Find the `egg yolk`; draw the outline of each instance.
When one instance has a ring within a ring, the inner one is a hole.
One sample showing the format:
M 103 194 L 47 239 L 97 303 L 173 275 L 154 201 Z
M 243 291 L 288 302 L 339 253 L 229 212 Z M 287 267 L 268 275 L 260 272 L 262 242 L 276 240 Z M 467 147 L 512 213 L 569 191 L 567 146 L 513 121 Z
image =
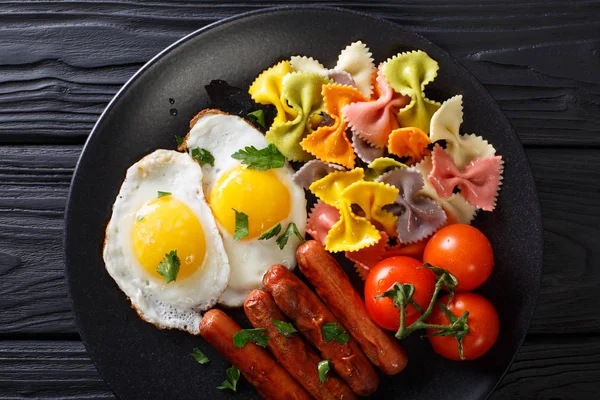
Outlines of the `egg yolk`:
M 290 211 L 290 195 L 286 186 L 280 182 L 273 170 L 263 171 L 252 170 L 239 166 L 228 171 L 220 177 L 210 194 L 209 203 L 214 214 L 219 223 L 233 236 L 235 231 L 235 214 L 234 209 L 248 215 L 248 235 L 243 240 L 255 238 L 287 218 Z
M 145 270 L 157 278 L 164 279 L 157 271 L 157 267 L 169 252 L 176 250 L 180 261 L 180 269 L 177 276 L 177 280 L 187 277 L 202 267 L 206 249 L 205 236 L 201 223 L 189 207 L 184 203 L 169 195 L 148 202 L 137 211 L 132 232 L 133 249 L 136 257 Z

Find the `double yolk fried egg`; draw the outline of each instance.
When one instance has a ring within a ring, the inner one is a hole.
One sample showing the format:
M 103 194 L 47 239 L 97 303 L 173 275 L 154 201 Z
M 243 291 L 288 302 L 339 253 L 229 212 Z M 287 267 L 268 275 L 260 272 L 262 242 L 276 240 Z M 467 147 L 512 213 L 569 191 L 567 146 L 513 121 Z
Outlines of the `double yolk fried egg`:
M 260 287 L 264 274 L 272 264 L 283 264 L 291 269 L 295 266 L 295 251 L 301 240 L 291 234 L 283 250 L 277 246 L 276 237 L 259 241 L 261 234 L 280 224 L 282 233 L 292 221 L 303 237 L 306 221 L 306 202 L 303 190 L 291 180 L 293 171 L 286 161 L 285 167 L 261 171 L 249 169 L 230 156 L 249 145 L 261 150 L 268 145 L 263 135 L 243 119 L 207 109 L 194 118 L 194 124 L 183 145 L 190 154 L 168 150 L 156 150 L 130 167 L 113 206 L 113 212 L 107 228 L 103 255 L 107 271 L 126 295 L 141 318 L 161 328 L 175 328 L 198 334 L 202 313 L 217 303 L 232 307 L 240 307 L 249 292 Z M 248 236 L 235 241 L 236 211 L 248 217 Z M 200 148 L 210 152 L 214 158 L 214 166 L 206 163 L 202 166 L 190 155 L 195 148 Z M 160 267 L 170 266 L 168 255 L 176 255 L 178 268 L 174 280 L 169 281 Z

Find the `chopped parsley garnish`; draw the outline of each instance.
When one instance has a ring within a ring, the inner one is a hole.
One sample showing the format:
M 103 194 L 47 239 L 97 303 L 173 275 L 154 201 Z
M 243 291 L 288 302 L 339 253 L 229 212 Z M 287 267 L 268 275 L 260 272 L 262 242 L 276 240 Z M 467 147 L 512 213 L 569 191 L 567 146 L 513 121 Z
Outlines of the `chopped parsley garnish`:
M 185 138 L 180 136 L 177 136 L 176 134 L 175 138 L 178 146 L 179 145 L 180 145 L 184 142 Z
M 159 198 L 172 195 L 172 194 L 173 193 L 169 192 L 158 191 L 158 198 Z
M 263 129 L 266 129 L 266 124 L 265 120 L 264 111 L 260 109 L 255 111 L 254 111 L 247 114 L 248 117 L 257 124 Z
M 295 333 L 299 331 L 290 323 L 272 318 L 271 319 L 272 322 L 276 328 L 283 336 L 288 337 L 290 337 Z
M 164 256 L 166 257 L 159 264 L 157 268 L 157 273 L 165 278 L 167 284 L 171 282 L 171 281 L 175 281 L 177 276 L 180 269 L 180 260 L 177 255 L 177 251 L 174 250 Z
M 286 229 L 283 234 L 278 237 L 276 241 L 279 248 L 282 249 L 286 246 L 287 243 L 289 238 L 292 234 L 296 236 L 301 242 L 301 243 L 305 242 L 305 240 L 301 235 L 295 223 L 291 222 L 292 223 L 289 223 Z
M 239 331 L 233 335 L 233 342 L 235 347 L 240 348 L 244 347 L 248 342 L 252 342 L 263 348 L 267 346 L 269 338 L 267 335 L 267 330 L 264 328 L 259 328 L 255 329 L 244 329 Z
M 324 383 L 327 375 L 331 368 L 331 362 L 328 360 L 324 360 L 318 363 L 318 374 L 320 383 Z
M 266 240 L 278 235 L 280 233 L 281 229 L 281 225 L 279 222 L 277 225 L 265 232 L 261 235 L 259 236 L 258 240 Z
M 193 348 L 193 352 L 190 355 L 200 364 L 205 364 L 209 362 L 209 358 L 198 348 Z
M 248 217 L 245 213 L 232 209 L 235 213 L 235 224 L 234 237 L 233 235 L 234 242 L 241 240 L 249 234 L 248 227 Z
M 265 148 L 258 150 L 253 146 L 248 146 L 243 149 L 238 151 L 232 155 L 232 158 L 239 160 L 245 165 L 247 165 L 248 169 L 260 171 L 266 171 L 273 168 L 282 168 L 285 164 L 285 158 L 281 152 L 272 144 L 270 144 Z
M 140 222 L 145 218 L 145 215 L 138 215 L 137 217 L 137 221 Z
M 214 160 L 215 160 L 213 156 L 208 150 L 201 148 L 197 147 L 197 148 L 192 149 L 191 154 L 192 158 L 193 158 L 197 161 L 198 161 L 201 166 L 207 164 L 214 166 Z
M 226 370 L 227 378 L 221 385 L 216 388 L 221 389 L 229 389 L 236 393 L 237 389 L 237 384 L 239 380 L 240 376 L 240 371 L 234 366 L 232 366 Z
M 347 343 L 350 339 L 348 334 L 337 322 L 333 322 L 323 324 L 322 329 L 322 334 L 324 339 L 327 344 L 332 340 L 336 340 L 336 342 L 342 345 Z

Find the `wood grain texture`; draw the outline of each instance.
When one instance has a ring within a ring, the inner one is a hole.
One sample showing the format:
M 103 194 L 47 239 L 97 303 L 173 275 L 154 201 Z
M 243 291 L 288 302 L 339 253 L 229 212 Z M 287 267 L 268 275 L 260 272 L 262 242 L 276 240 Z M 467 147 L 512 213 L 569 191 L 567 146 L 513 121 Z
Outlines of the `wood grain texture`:
M 62 244 L 64 207 L 72 173 L 82 146 L 76 146 L 34 147 L 21 146 L 0 147 L 0 300 L 0 333 L 31 332 L 75 332 L 64 276 L 63 249 Z
M 106 384 L 98 374 L 83 345 L 80 341 L 0 341 L 0 400 L 28 399 L 53 400 L 79 400 L 116 399 Z
M 600 151 L 596 149 L 528 149 L 527 153 L 532 167 L 542 209 L 544 232 L 544 263 L 542 288 L 531 328 L 529 333 L 555 333 L 600 332 L 600 235 L 600 184 L 598 180 L 598 169 L 600 165 Z
M 123 83 L 144 63 L 169 44 L 189 33 L 219 19 L 268 6 L 295 4 L 289 1 L 270 2 L 248 1 L 244 3 L 213 1 L 166 3 L 139 1 L 49 2 L 19 2 L 0 2 L 0 103 L 0 143 L 53 142 L 82 142 L 106 104 Z M 338 1 L 304 3 L 333 5 L 371 13 L 391 20 L 434 41 L 454 55 L 482 81 L 508 115 L 524 143 L 540 145 L 600 145 L 600 74 L 600 1 L 581 1 L 567 4 L 563 1 L 523 2 L 515 4 L 506 1 L 483 3 L 473 1 L 405 1 L 390 2 Z
M 63 210 L 71 174 L 82 146 L 76 145 L 55 145 L 51 147 L 43 146 L 0 146 L 0 227 L 0 298 L 4 306 L 0 312 L 0 335 L 56 333 L 72 334 L 76 332 L 70 311 L 63 274 L 62 244 Z M 531 329 L 531 333 L 600 333 L 600 269 L 600 185 L 595 177 L 600 163 L 600 152 L 594 149 L 529 149 L 527 153 L 532 165 L 541 200 L 545 232 L 544 277 L 542 290 Z
M 41 400 L 82 400 L 115 399 L 113 394 L 98 374 L 92 362 L 87 355 L 82 343 L 78 341 L 32 341 L 20 341 L 0 342 L 0 400 L 18 400 L 34 398 Z M 542 337 L 535 337 L 525 343 L 509 371 L 490 400 L 515 399 L 538 399 L 542 400 L 561 399 L 597 399 L 597 383 L 600 379 L 600 338 L 596 336 L 585 336 L 576 341 Z M 211 388 L 207 388 L 208 396 Z
M 573 341 L 574 338 L 535 337 L 526 341 L 509 371 L 489 400 L 516 399 L 560 399 L 564 400 L 569 399 L 598 399 L 597 389 L 600 378 L 600 338 L 596 336 L 582 336 Z

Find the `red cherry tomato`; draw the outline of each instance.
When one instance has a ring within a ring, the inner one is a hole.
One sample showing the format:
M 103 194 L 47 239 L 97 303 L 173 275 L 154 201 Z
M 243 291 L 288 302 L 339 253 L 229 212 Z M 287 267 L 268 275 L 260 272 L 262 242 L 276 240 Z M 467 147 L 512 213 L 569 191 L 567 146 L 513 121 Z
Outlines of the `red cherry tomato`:
M 480 357 L 489 351 L 496 341 L 499 333 L 499 318 L 495 307 L 484 297 L 475 293 L 456 293 L 447 309 L 458 318 L 468 309 L 467 324 L 470 332 L 463 338 L 463 354 L 466 360 L 472 360 Z M 446 336 L 429 336 L 428 338 L 435 352 L 450 360 L 460 360 L 458 342 L 454 337 Z M 436 304 L 431 315 L 426 323 L 438 325 L 449 325 L 449 319 L 441 308 Z M 438 300 L 444 305 L 448 305 L 449 294 Z M 426 329 L 428 335 L 434 333 L 436 329 Z
M 411 283 L 415 288 L 413 299 L 424 310 L 428 307 L 435 287 L 436 276 L 431 271 L 423 267 L 422 263 L 416 259 L 404 256 L 396 256 L 382 260 L 372 269 L 366 279 L 365 286 L 365 301 L 368 312 L 376 323 L 386 329 L 394 331 L 399 330 L 400 318 L 399 309 L 395 308 L 391 298 L 373 298 L 388 290 L 396 282 L 404 284 Z M 413 323 L 421 315 L 414 306 L 410 305 L 405 309 L 405 325 L 407 326 Z
M 491 274 L 494 264 L 493 250 L 489 241 L 481 231 L 469 225 L 461 224 L 455 224 L 444 227 L 433 235 L 425 247 L 423 261 L 445 269 L 450 273 L 455 276 L 458 281 L 457 292 L 464 292 L 474 290 L 486 281 Z

